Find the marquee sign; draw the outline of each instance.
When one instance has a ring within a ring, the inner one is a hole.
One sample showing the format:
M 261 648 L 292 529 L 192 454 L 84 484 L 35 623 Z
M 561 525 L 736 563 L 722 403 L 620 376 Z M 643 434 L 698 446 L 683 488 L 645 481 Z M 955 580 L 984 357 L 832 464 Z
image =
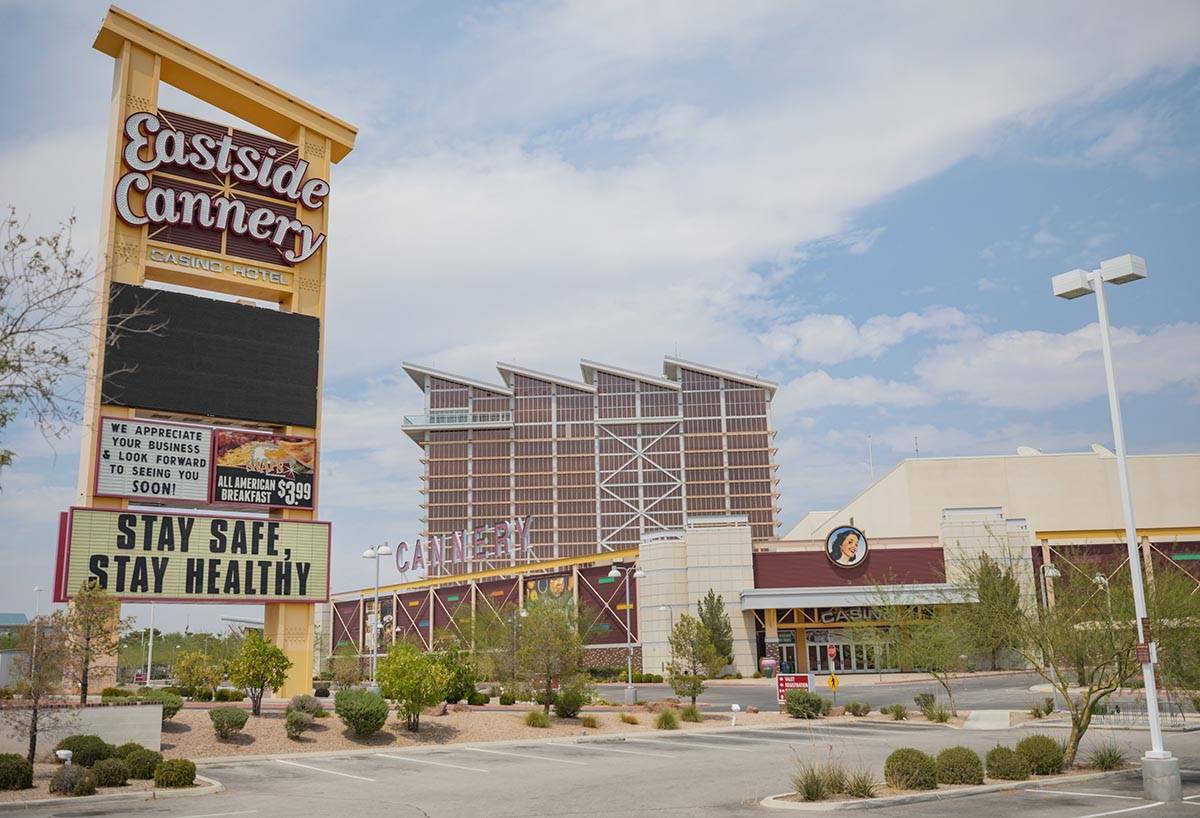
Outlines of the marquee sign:
M 229 429 L 218 429 L 213 432 L 215 461 L 212 503 L 222 505 L 249 505 L 312 509 L 314 505 L 314 482 L 316 470 L 316 440 L 311 438 Z
M 330 523 L 275 519 L 76 508 L 61 516 L 59 550 L 55 586 L 55 601 L 67 602 L 85 582 L 92 581 L 124 601 L 220 602 L 228 603 L 283 602 L 325 602 L 329 595 Z
M 310 210 L 322 209 L 330 192 L 329 182 L 319 178 L 303 179 L 310 163 L 300 158 L 298 146 L 168 111 L 141 112 L 130 115 L 124 122 L 123 175 L 117 180 L 113 193 L 116 213 L 123 222 L 133 227 L 150 226 L 148 239 L 288 266 L 310 259 L 321 247 L 327 238 L 297 218 L 297 203 Z
M 102 417 L 95 477 L 95 495 L 173 502 L 208 503 L 211 476 L 212 430 L 208 427 L 166 422 Z
M 403 541 L 398 544 L 395 553 L 395 565 L 403 575 L 410 572 L 423 576 L 431 575 L 440 576 L 453 575 L 484 567 L 495 562 L 508 563 L 537 561 L 537 556 L 531 545 L 532 515 L 494 524 L 432 537 L 424 545 L 419 537 L 412 546 Z

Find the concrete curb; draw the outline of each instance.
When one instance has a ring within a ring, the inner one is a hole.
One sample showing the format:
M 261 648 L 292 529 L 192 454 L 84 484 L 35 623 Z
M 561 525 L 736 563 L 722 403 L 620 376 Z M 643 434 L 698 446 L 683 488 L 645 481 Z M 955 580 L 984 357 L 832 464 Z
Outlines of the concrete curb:
M 69 805 L 82 807 L 97 803 L 145 801 L 173 798 L 202 796 L 220 793 L 225 791 L 224 785 L 214 779 L 205 776 L 197 775 L 197 781 L 208 782 L 204 785 L 177 789 L 156 789 L 126 793 L 114 793 L 90 796 L 60 797 L 13 802 L 0 803 L 0 812 L 10 812 L 48 807 L 57 807 Z
M 762 799 L 759 805 L 774 809 L 809 811 L 843 811 L 872 809 L 930 801 L 938 801 L 1006 791 L 1028 789 L 1041 789 L 1048 785 L 1086 781 L 1130 773 L 1127 769 L 1076 775 L 1062 775 L 1043 779 L 964 787 L 956 789 L 933 791 L 870 799 L 832 802 L 827 801 L 807 802 L 784 800 L 795 793 L 783 793 Z
M 1023 722 L 1014 726 L 1020 728 L 1047 727 L 1059 729 L 1070 729 L 1071 725 L 1070 720 L 1042 718 L 1044 719 Z M 1099 723 L 1093 720 L 1089 726 L 1088 733 L 1094 730 L 1101 731 L 1111 730 L 1136 732 L 1149 730 L 1148 725 L 1111 725 Z M 1200 731 L 1200 722 L 1195 725 L 1180 727 L 1162 725 L 1162 732 L 1167 733 L 1187 733 Z

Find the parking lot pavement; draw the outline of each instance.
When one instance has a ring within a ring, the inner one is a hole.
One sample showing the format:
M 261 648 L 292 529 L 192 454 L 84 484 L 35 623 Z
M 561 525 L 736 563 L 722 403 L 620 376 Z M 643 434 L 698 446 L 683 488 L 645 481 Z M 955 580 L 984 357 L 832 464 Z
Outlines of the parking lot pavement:
M 640 734 L 582 740 L 564 738 L 428 748 L 383 748 L 355 754 L 309 755 L 203 764 L 200 772 L 224 783 L 228 791 L 220 795 L 146 802 L 78 802 L 65 809 L 30 809 L 21 814 L 42 818 L 129 816 L 136 818 L 299 818 L 310 815 L 359 818 L 423 816 L 427 818 L 482 816 L 501 818 L 554 815 L 619 816 L 767 816 L 781 814 L 758 806 L 763 797 L 792 789 L 789 780 L 797 758 L 839 759 L 848 765 L 881 769 L 884 757 L 898 745 L 915 746 L 930 751 L 961 742 L 983 752 L 999 740 L 1012 744 L 1023 732 L 981 735 L 938 727 L 796 723 L 785 726 L 714 731 Z M 903 816 L 957 816 L 969 808 L 973 818 L 1020 814 L 1066 818 L 1143 812 L 1148 816 L 1200 815 L 1200 803 L 1155 806 L 1141 800 L 1137 774 L 1110 781 L 1085 782 L 1044 792 L 1006 793 L 882 809 L 872 814 Z M 1188 744 L 1171 748 L 1186 758 L 1189 768 L 1200 768 L 1200 738 L 1179 737 Z M 1185 794 L 1200 793 L 1200 774 L 1187 774 Z M 1132 746 L 1145 738 L 1129 732 Z

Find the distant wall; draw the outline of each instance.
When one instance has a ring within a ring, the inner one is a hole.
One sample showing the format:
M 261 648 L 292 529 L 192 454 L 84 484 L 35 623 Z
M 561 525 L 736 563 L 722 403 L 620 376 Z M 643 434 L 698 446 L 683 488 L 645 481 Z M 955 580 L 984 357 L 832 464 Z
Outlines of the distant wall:
M 56 706 L 39 710 L 38 757 L 52 757 L 54 748 L 62 739 L 72 735 L 87 734 L 97 735 L 107 742 L 117 745 L 133 740 L 152 750 L 161 751 L 162 704 L 145 703 L 134 705 L 100 705 L 81 708 L 77 706 Z M 16 704 L 0 709 L 0 752 L 25 754 L 28 747 L 27 730 L 30 714 L 30 708 Z

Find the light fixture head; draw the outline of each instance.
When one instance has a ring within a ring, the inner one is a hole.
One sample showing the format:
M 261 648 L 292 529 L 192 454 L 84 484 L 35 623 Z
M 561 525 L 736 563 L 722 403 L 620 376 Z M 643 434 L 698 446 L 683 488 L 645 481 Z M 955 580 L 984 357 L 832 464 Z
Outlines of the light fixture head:
M 1102 261 L 1100 267 L 1100 276 L 1104 281 L 1115 284 L 1122 284 L 1148 277 L 1145 259 L 1129 253 L 1118 257 Z
M 1093 286 L 1089 279 L 1090 273 L 1080 268 L 1052 277 L 1052 291 L 1055 296 L 1070 300 L 1089 294 L 1093 291 Z
M 620 569 L 614 564 L 611 569 L 607 575 L 610 578 L 619 578 L 621 574 Z
M 1061 576 L 1061 572 L 1056 566 L 1051 563 L 1047 563 L 1042 566 L 1043 573 L 1046 577 L 1053 578 L 1058 578 Z
M 659 611 L 663 611 L 665 612 L 670 610 L 669 606 L 665 604 L 662 604 L 656 607 Z
M 373 559 L 377 556 L 374 548 L 368 547 L 362 554 L 362 558 L 367 559 Z
M 639 567 L 634 570 L 633 575 L 633 579 L 641 579 L 645 577 L 645 572 Z
M 376 549 L 377 553 L 382 556 L 387 556 L 392 554 L 392 551 L 390 547 L 387 543 L 385 543 Z

